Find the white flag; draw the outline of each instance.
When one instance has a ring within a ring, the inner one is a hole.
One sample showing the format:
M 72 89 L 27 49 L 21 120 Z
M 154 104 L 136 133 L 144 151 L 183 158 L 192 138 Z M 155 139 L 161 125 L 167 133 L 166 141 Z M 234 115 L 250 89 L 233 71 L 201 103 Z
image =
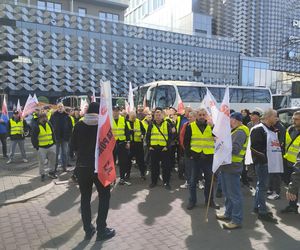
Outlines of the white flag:
M 20 100 L 18 99 L 17 103 L 17 107 L 16 108 L 19 113 L 21 113 L 22 110 L 21 109 Z
M 213 163 L 213 169 L 212 167 L 213 172 L 216 172 L 220 165 L 226 164 L 230 164 L 231 163 L 232 151 L 232 140 L 231 136 L 230 117 L 229 94 L 229 88 L 227 87 L 225 91 L 224 97 L 221 105 L 217 120 L 214 127 L 213 132 L 213 133 L 216 137 L 215 145 L 215 149 Z
M 82 98 L 80 104 L 80 114 L 83 116 L 86 112 L 89 104 L 88 103 L 86 98 Z
M 204 98 L 203 97 L 202 105 L 206 110 L 208 114 L 212 120 L 213 124 L 216 124 L 219 112 L 218 108 L 217 107 L 217 103 L 214 97 L 211 93 L 208 88 L 206 88 L 207 92 Z
M 39 102 L 37 97 L 35 93 L 33 97 L 33 98 L 36 103 L 38 103 Z
M 129 88 L 128 97 L 129 111 L 134 111 L 134 104 L 133 91 L 131 82 L 129 82 Z
M 127 114 L 130 112 L 130 107 L 129 103 L 125 100 L 125 110 Z
M 37 96 L 33 97 L 29 94 L 29 96 L 28 97 L 22 113 L 22 116 L 23 118 L 35 111 L 35 109 L 37 106 L 38 102 L 36 97 Z

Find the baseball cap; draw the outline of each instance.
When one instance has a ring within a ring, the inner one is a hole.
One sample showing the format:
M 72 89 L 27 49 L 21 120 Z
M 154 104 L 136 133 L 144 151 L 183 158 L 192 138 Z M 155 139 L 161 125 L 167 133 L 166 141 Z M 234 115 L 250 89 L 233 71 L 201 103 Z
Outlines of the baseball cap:
M 230 116 L 230 118 L 232 118 L 239 121 L 242 121 L 243 117 L 241 113 L 239 112 L 233 112 Z
M 13 114 L 19 114 L 19 111 L 15 110 L 14 109 Z
M 260 117 L 262 116 L 262 112 L 258 110 L 254 110 L 251 114 L 252 115 L 256 115 Z

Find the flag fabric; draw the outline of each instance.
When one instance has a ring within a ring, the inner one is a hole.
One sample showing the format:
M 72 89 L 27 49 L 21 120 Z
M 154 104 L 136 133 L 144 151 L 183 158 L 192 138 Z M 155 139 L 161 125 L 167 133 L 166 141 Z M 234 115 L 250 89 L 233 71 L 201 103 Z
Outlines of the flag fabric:
M 112 128 L 109 113 L 109 109 L 112 109 L 112 106 L 107 106 L 107 99 L 104 89 L 105 87 L 110 89 L 110 82 L 101 84 L 101 95 L 99 115 L 98 126 L 97 138 L 95 154 L 95 173 L 98 173 L 98 178 L 105 187 L 109 185 L 116 180 L 116 172 L 114 163 L 113 152 L 114 147 L 116 142 L 112 132 Z M 106 85 L 109 84 L 109 86 Z
M 146 94 L 145 95 L 143 99 L 143 108 L 145 109 L 147 107 Z
M 88 103 L 86 99 L 84 98 L 82 98 L 80 104 L 80 113 L 82 117 L 84 114 L 85 114 L 88 107 Z
M 6 100 L 5 95 L 3 101 L 2 105 L 1 114 L 0 120 L 1 119 L 6 122 L 9 120 L 8 111 Z
M 213 129 L 213 133 L 216 137 L 215 144 L 215 149 L 213 161 L 213 167 L 212 169 L 214 173 L 216 172 L 220 165 L 226 164 L 230 164 L 231 163 L 232 151 L 232 140 L 231 136 L 230 117 L 229 93 L 229 88 L 227 87 L 225 91 L 224 97 L 218 114 L 217 120 Z
M 184 114 L 184 105 L 182 100 L 179 94 L 177 94 L 178 96 L 178 101 L 177 110 L 179 114 Z
M 37 97 L 35 93 L 33 97 L 33 98 L 36 103 L 38 103 L 39 102 Z
M 129 108 L 129 112 L 132 111 L 134 111 L 134 102 L 133 91 L 131 82 L 129 82 L 129 86 L 128 99 Z
M 210 92 L 208 88 L 206 88 L 207 92 L 204 98 L 203 97 L 202 105 L 206 110 L 208 114 L 210 119 L 211 119 L 213 124 L 216 124 L 218 117 L 219 111 L 217 105 L 217 103 L 214 97 L 211 92 Z
M 129 103 L 125 100 L 125 109 L 126 113 L 129 113 L 130 111 L 130 107 Z
M 22 111 L 20 103 L 20 102 L 19 98 L 17 102 L 17 108 L 16 106 L 17 111 L 21 114 Z
M 35 111 L 36 106 L 37 108 L 38 102 L 38 101 L 35 95 L 32 97 L 29 93 L 29 95 L 26 102 L 23 110 L 22 115 L 23 118 Z
M 92 93 L 91 102 L 96 102 L 95 91 L 95 89 L 92 89 Z

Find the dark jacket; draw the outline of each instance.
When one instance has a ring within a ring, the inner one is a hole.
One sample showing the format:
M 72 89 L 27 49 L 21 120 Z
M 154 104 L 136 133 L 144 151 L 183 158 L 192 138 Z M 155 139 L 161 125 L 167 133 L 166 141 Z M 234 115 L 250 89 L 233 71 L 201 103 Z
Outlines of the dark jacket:
M 25 139 L 24 132 L 21 136 L 20 134 L 14 135 L 10 135 L 11 129 L 10 121 L 8 121 L 8 134 L 11 140 L 20 140 Z M 25 120 L 21 121 L 23 122 L 23 126 L 24 130 L 26 129 L 28 125 L 27 124 Z M 18 121 L 12 117 L 11 119 L 13 119 L 14 121 Z M 19 122 L 19 119 L 18 120 Z
M 51 116 L 50 121 L 50 122 L 54 130 L 56 138 L 56 141 L 69 141 L 70 138 L 72 134 L 72 128 L 73 130 L 72 122 L 68 114 L 64 112 L 62 113 L 61 113 L 57 111 Z
M 86 114 L 84 119 L 81 121 L 79 121 L 75 124 L 71 140 L 71 144 L 77 156 L 76 167 L 85 167 L 94 168 L 95 156 L 95 151 L 98 125 L 97 124 L 98 118 L 97 114 L 93 119 L 92 114 Z M 91 119 L 85 119 L 91 117 Z
M 39 145 L 38 138 L 40 131 L 39 125 L 42 125 L 38 123 L 33 126 L 32 125 L 31 141 L 34 148 L 38 150 L 39 149 Z M 48 122 L 47 122 L 50 127 L 52 131 L 52 134 L 53 144 L 45 146 L 40 147 L 42 148 L 48 148 L 55 144 L 55 134 L 51 124 Z
M 0 134 L 7 134 L 8 130 L 8 118 L 5 116 L 0 115 L 0 119 L 2 119 L 2 121 L 0 121 Z
M 250 135 L 251 141 L 251 152 L 254 165 L 255 164 L 259 163 L 260 164 L 265 164 L 268 162 L 267 157 L 267 135 L 263 127 L 260 126 L 253 129 Z M 272 127 L 269 127 L 264 124 L 267 128 L 268 129 L 274 132 L 278 131 Z
M 186 129 L 184 137 L 184 142 L 185 153 L 187 157 L 191 157 L 196 158 L 194 159 L 200 158 L 204 160 L 211 160 L 213 159 L 213 155 L 207 155 L 202 152 L 198 153 L 191 150 L 191 145 L 190 147 L 192 132 L 190 124 L 186 127 Z M 197 125 L 201 132 L 203 133 L 207 126 L 209 126 L 207 123 L 201 124 L 198 122 L 196 122 Z
M 160 128 L 160 127 L 162 123 L 159 125 L 157 125 L 156 121 L 154 120 L 149 126 L 147 130 L 146 137 L 146 142 L 148 147 L 150 147 L 151 138 L 151 134 L 153 126 L 158 126 Z M 171 146 L 170 145 L 170 143 L 172 139 L 172 133 L 171 128 L 168 122 L 166 121 L 162 121 L 165 122 L 169 125 L 167 125 L 168 131 L 167 147 Z M 153 147 L 161 148 L 161 146 L 155 146 Z

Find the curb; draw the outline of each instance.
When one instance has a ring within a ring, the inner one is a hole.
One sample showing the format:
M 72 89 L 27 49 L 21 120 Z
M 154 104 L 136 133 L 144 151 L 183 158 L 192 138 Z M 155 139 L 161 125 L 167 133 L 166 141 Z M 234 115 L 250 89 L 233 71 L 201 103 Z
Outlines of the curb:
M 16 203 L 20 203 L 25 202 L 31 199 L 41 195 L 48 191 L 55 185 L 53 181 L 48 184 L 42 187 L 38 188 L 23 195 L 17 198 L 4 201 L 5 202 L 0 203 L 0 206 L 3 206 Z

